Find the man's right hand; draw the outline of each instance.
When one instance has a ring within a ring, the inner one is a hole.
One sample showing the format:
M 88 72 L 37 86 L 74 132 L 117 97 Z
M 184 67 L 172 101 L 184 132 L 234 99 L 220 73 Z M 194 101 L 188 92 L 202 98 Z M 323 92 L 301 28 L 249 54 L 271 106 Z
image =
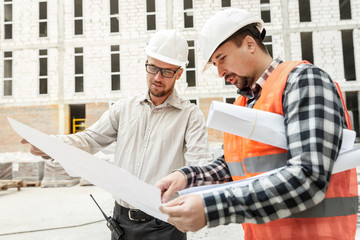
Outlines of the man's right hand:
M 23 139 L 21 141 L 22 144 L 30 144 L 31 147 L 30 150 L 30 152 L 34 155 L 43 157 L 44 159 L 48 159 L 52 157 L 49 157 L 46 153 L 42 152 L 42 151 L 29 143 L 27 140 Z
M 184 189 L 186 186 L 186 178 L 183 173 L 179 171 L 176 171 L 172 173 L 156 182 L 155 186 L 161 189 L 162 197 L 162 202 L 165 203 L 171 198 L 173 194 L 180 190 Z

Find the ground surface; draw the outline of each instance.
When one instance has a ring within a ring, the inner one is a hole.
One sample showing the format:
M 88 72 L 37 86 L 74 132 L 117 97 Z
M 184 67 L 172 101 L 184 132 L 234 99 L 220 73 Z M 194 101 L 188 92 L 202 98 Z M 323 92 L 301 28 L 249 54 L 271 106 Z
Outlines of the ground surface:
M 19 192 L 15 187 L 4 191 L 0 191 L 0 240 L 90 240 L 110 240 L 110 234 L 102 215 L 88 194 L 92 194 L 103 209 L 107 215 L 112 215 L 114 201 L 111 195 L 103 190 L 95 186 L 81 186 L 77 185 L 72 187 L 44 188 L 38 187 L 23 187 Z M 210 229 L 204 228 L 196 233 L 188 233 L 188 240 L 243 239 L 243 232 L 240 224 L 233 224 Z M 360 240 L 360 232 L 358 227 L 357 235 L 355 239 Z M 358 178 L 360 181 L 360 168 L 358 168 Z
M 107 215 L 111 215 L 114 201 L 111 195 L 99 188 L 94 186 L 81 186 L 77 185 L 72 187 L 52 188 L 29 187 L 23 188 L 19 192 L 15 188 L 11 188 L 5 191 L 0 191 L 0 240 L 31 240 L 35 239 L 44 240 L 106 240 L 110 240 L 110 233 L 100 212 L 88 194 L 92 194 L 98 203 L 103 209 Z M 230 239 L 243 239 L 243 233 L 240 225 L 231 225 L 208 229 L 205 228 L 197 233 L 188 233 L 188 239 L 193 240 L 208 239 L 210 240 L 232 238 Z
M 88 194 L 92 194 L 107 215 L 112 215 L 112 210 L 114 201 L 111 195 L 103 190 L 95 186 L 81 186 L 77 185 L 72 187 L 52 188 L 29 187 L 23 188 L 19 192 L 15 188 L 11 188 L 5 191 L 0 191 L 0 240 L 84 240 L 110 240 L 110 233 L 100 212 Z M 204 228 L 196 233 L 188 233 L 188 240 L 198 240 L 237 239 L 243 239 L 243 233 L 241 225 L 234 224 L 210 229 Z M 355 240 L 360 240 L 359 229 Z

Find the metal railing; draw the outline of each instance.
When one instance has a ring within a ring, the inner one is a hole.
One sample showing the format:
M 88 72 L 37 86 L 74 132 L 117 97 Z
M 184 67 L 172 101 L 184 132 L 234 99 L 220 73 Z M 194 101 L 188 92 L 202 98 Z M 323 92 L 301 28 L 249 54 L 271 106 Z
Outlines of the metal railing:
M 86 128 L 86 119 L 84 118 L 74 118 L 72 124 L 73 128 L 72 126 L 72 133 L 75 134 L 73 133 L 84 131 Z

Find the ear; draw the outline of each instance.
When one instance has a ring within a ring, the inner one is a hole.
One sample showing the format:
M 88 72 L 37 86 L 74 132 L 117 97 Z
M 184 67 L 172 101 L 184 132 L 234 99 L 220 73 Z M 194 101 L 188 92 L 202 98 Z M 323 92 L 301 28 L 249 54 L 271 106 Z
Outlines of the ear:
M 182 67 L 177 73 L 176 78 L 177 81 L 181 76 L 184 70 Z
M 246 45 L 247 49 L 251 51 L 253 53 L 255 50 L 256 46 L 256 42 L 255 40 L 252 36 L 248 35 L 244 38 L 244 42 Z

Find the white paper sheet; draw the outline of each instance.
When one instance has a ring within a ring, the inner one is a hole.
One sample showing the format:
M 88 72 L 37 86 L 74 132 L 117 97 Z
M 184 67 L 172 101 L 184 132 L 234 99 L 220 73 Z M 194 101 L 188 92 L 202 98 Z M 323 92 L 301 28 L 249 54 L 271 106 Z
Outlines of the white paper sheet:
M 8 118 L 11 125 L 16 132 L 30 143 L 44 152 L 60 163 L 66 171 L 70 171 L 73 175 L 80 176 L 97 186 L 105 190 L 117 198 L 121 199 L 138 208 L 150 215 L 167 222 L 168 216 L 160 212 L 159 208 L 161 205 L 161 194 L 160 189 L 141 181 L 121 168 L 99 159 L 90 154 L 72 146 L 66 144 L 57 139 L 16 121 L 15 119 Z
M 356 147 L 349 150 L 340 151 L 338 158 L 335 162 L 334 165 L 333 170 L 333 174 L 351 169 L 360 166 L 360 147 Z
M 219 130 L 236 135 L 247 138 L 264 143 L 281 148 L 287 149 L 286 137 L 285 134 L 284 119 L 282 115 L 254 109 L 216 101 L 213 101 L 208 114 L 207 127 L 213 128 Z M 350 130 L 344 129 L 343 132 L 344 134 L 342 146 L 342 150 L 352 149 L 355 141 L 356 133 Z

